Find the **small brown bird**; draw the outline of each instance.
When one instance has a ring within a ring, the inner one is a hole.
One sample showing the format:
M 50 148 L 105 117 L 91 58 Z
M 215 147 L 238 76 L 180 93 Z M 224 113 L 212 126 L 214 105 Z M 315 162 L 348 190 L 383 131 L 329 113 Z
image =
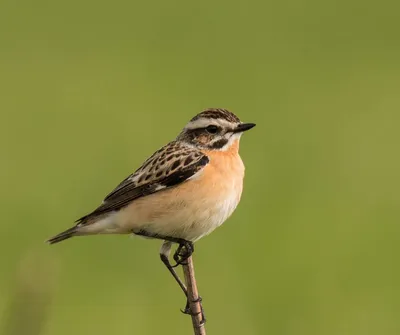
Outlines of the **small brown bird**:
M 224 109 L 207 109 L 191 119 L 175 140 L 164 146 L 147 159 L 139 169 L 124 180 L 106 197 L 101 205 L 92 212 L 80 218 L 75 226 L 49 239 L 49 243 L 53 244 L 75 236 L 102 234 L 134 234 L 146 237 L 164 240 L 160 253 L 160 257 L 187 296 L 186 287 L 179 278 L 169 260 L 172 243 L 180 245 L 173 256 L 178 265 L 185 261 L 194 251 L 193 243 L 211 232 L 225 221 L 233 212 L 239 203 L 243 186 L 244 166 L 239 154 L 239 142 L 242 134 L 256 125 L 252 123 L 242 123 L 236 115 Z M 187 305 L 186 312 L 190 312 Z

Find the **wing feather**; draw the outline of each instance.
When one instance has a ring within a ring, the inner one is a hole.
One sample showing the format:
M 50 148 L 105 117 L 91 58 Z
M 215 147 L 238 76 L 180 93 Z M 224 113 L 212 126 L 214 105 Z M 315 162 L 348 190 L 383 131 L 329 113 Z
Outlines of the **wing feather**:
M 110 193 L 106 197 L 101 205 L 91 213 L 77 220 L 78 225 L 89 223 L 97 217 L 113 211 L 119 210 L 138 198 L 158 192 L 175 186 L 189 179 L 204 168 L 209 163 L 209 158 L 197 149 L 186 146 L 175 141 L 170 143 L 154 153 L 150 158 L 146 160 L 140 168 L 124 180 Z

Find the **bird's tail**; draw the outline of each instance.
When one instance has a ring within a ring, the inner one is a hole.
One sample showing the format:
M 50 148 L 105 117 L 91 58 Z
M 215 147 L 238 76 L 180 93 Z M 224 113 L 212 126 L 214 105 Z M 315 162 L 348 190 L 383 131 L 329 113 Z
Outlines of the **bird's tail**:
M 54 244 L 70 238 L 74 236 L 77 231 L 77 230 L 76 226 L 75 226 L 60 233 L 51 238 L 47 241 L 50 244 Z

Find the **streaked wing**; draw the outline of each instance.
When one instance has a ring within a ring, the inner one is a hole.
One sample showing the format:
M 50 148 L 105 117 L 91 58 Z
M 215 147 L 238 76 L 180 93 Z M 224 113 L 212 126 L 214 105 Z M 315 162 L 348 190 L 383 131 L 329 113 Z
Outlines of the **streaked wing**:
M 208 157 L 195 148 L 191 148 L 174 141 L 163 147 L 154 153 L 150 158 L 145 161 L 141 167 L 117 186 L 104 200 L 102 204 L 93 212 L 77 220 L 78 224 L 83 224 L 99 216 L 112 211 L 117 211 L 136 199 L 177 185 L 187 180 L 193 176 L 207 165 L 209 161 Z

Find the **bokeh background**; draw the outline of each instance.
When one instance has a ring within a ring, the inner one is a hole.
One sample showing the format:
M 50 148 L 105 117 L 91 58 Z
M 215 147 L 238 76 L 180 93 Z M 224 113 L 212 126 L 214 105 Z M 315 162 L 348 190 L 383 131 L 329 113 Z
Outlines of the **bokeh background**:
M 1 0 L 0 5 L 0 195 L 1 203 L 0 246 L 0 333 L 9 335 L 132 334 L 191 334 L 191 320 L 178 311 L 185 303 L 181 292 L 158 258 L 160 242 L 122 236 L 100 236 L 75 239 L 50 247 L 43 241 L 71 225 L 75 219 L 93 209 L 114 186 L 140 165 L 147 156 L 174 137 L 192 116 L 206 107 L 224 107 L 238 114 L 243 121 L 255 122 L 258 126 L 242 138 L 241 153 L 247 167 L 243 200 L 232 218 L 221 228 L 197 244 L 195 259 L 199 287 L 208 319 L 208 334 L 339 335 L 400 334 L 399 122 L 400 118 L 400 5 L 394 1 L 339 0 L 327 2 L 311 0 L 266 1 L 99 1 L 87 0 L 53 1 Z

